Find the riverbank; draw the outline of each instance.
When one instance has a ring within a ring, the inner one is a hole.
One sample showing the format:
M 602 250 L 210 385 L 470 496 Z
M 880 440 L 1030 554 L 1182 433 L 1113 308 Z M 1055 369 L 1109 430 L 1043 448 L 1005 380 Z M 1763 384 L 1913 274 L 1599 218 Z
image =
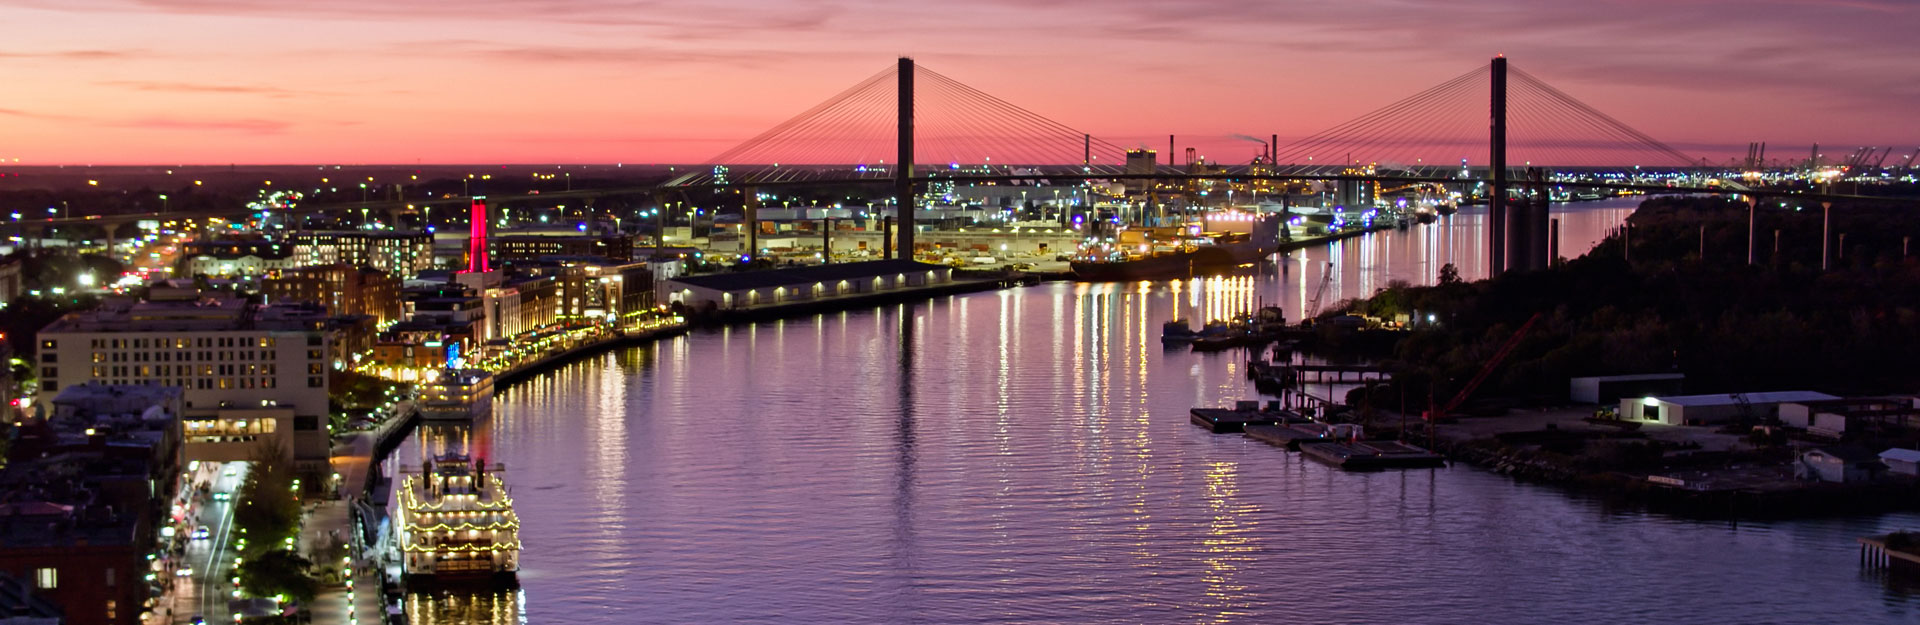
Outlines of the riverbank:
M 1451 418 L 1435 425 L 1430 439 L 1417 416 L 1409 418 L 1408 439 L 1461 463 L 1517 479 L 1562 487 L 1576 494 L 1599 497 L 1613 504 L 1691 518 L 1732 519 L 1781 519 L 1920 510 L 1920 481 L 1904 476 L 1885 476 L 1857 483 L 1831 483 L 1797 478 L 1793 466 L 1799 452 L 1817 447 L 1810 443 L 1791 447 L 1757 444 L 1747 436 L 1723 432 L 1716 428 L 1592 419 L 1591 406 L 1517 411 L 1499 416 Z M 1401 415 L 1386 413 L 1369 421 L 1369 431 L 1382 438 L 1397 436 Z
M 713 326 L 756 322 L 835 312 L 912 301 L 923 301 L 932 298 L 1032 284 L 1040 280 L 1037 276 L 1016 272 L 976 272 L 975 277 L 969 277 L 957 270 L 951 281 L 862 294 L 831 297 L 760 306 L 720 309 L 692 315 L 688 319 L 691 324 Z

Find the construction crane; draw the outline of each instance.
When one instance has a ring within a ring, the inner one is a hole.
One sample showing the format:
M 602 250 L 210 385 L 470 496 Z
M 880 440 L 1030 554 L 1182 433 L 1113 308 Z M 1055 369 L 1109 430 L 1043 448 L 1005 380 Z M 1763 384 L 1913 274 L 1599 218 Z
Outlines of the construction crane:
M 1503 343 L 1499 350 L 1495 353 L 1467 384 L 1443 406 L 1428 411 L 1426 418 L 1430 424 L 1442 416 L 1450 413 L 1467 399 L 1490 375 L 1495 368 L 1509 355 L 1531 328 L 1544 314 L 1535 313 Z
M 1316 318 L 1320 311 L 1321 304 L 1331 283 L 1333 267 L 1332 263 L 1328 263 L 1325 268 L 1323 278 L 1317 288 L 1314 296 L 1309 301 L 1302 322 Z

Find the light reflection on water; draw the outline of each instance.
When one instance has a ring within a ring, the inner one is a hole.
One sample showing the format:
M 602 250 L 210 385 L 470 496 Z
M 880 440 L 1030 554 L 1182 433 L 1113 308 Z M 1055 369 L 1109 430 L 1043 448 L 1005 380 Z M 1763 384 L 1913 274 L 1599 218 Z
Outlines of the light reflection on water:
M 570 365 L 502 392 L 484 437 L 508 468 L 522 524 L 524 608 L 534 623 L 1464 622 L 1909 622 L 1920 615 L 1912 598 L 1858 572 L 1854 536 L 1920 524 L 1917 515 L 1728 525 L 1610 510 L 1595 502 L 1466 468 L 1348 475 L 1243 437 L 1210 435 L 1187 424 L 1187 408 L 1251 397 L 1242 352 L 1199 354 L 1159 346 L 1161 322 L 1279 300 L 1292 318 L 1318 282 L 1312 263 L 1337 259 L 1330 299 L 1360 296 L 1392 279 L 1428 282 L 1448 259 L 1473 278 L 1479 254 L 1460 249 L 1475 224 L 1469 212 L 1453 223 L 1304 250 L 1264 275 L 1168 284 L 1051 284 L 765 324 L 711 330 Z M 1597 238 L 1626 211 L 1599 207 L 1562 227 L 1568 238 Z

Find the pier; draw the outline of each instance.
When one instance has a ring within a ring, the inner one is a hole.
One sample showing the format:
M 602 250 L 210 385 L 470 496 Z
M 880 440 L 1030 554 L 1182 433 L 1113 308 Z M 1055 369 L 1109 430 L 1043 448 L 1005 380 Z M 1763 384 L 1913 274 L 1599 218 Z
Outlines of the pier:
M 1860 546 L 1860 565 L 1867 570 L 1909 574 L 1920 572 L 1920 555 L 1909 551 L 1917 547 L 1913 544 L 1914 536 L 1906 532 L 1898 532 L 1886 535 L 1862 537 L 1858 539 Z
M 1287 365 L 1294 373 L 1294 377 L 1298 382 L 1319 384 L 1332 383 L 1360 383 L 1372 381 L 1385 381 L 1391 379 L 1391 372 L 1381 367 L 1368 365 L 1302 365 Z

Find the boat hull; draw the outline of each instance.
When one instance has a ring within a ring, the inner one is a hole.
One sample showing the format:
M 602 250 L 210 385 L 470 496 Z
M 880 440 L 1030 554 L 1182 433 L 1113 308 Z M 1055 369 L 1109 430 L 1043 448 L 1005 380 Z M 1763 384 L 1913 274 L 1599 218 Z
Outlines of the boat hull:
M 1105 262 L 1073 261 L 1070 266 L 1076 278 L 1082 281 L 1123 281 L 1180 279 L 1223 272 L 1240 266 L 1257 262 L 1277 252 L 1279 245 L 1244 241 L 1214 246 L 1203 247 L 1193 251 L 1185 251 L 1123 261 Z
M 442 590 L 509 589 L 520 587 L 515 571 L 489 571 L 470 573 L 405 573 L 402 580 L 409 592 Z

